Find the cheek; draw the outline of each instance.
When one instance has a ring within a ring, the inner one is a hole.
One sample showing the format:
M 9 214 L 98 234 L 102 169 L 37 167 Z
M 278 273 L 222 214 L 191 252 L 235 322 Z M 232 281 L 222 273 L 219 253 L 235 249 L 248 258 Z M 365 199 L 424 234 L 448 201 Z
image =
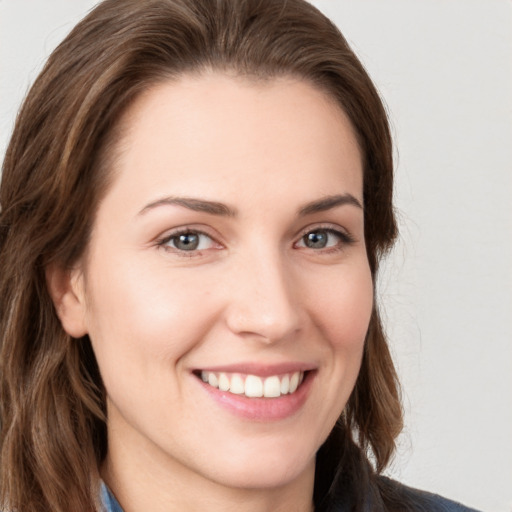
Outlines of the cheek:
M 321 335 L 325 365 L 319 375 L 319 383 L 322 393 L 314 414 L 314 425 L 320 426 L 318 444 L 323 443 L 345 407 L 354 388 L 360 370 L 366 336 L 373 307 L 373 284 L 369 268 L 362 262 L 361 264 L 349 265 L 334 269 L 332 273 L 316 281 L 316 286 L 310 292 L 311 316 Z
M 330 343 L 331 349 L 360 357 L 363 347 L 373 307 L 373 284 L 370 271 L 366 264 L 362 264 L 345 268 L 340 271 L 334 271 L 331 276 L 326 275 L 322 282 L 317 282 L 317 286 L 312 289 L 309 294 L 317 324 L 323 329 L 324 336 Z
M 154 265 L 146 260 L 143 265 L 135 259 L 126 258 L 122 261 L 113 261 L 100 267 L 91 267 L 89 274 L 92 278 L 88 283 L 88 300 L 87 322 L 90 337 L 101 369 L 103 361 L 106 370 L 117 372 L 122 368 L 149 378 L 155 370 L 155 363 L 164 369 L 178 360 L 196 345 L 214 320 L 214 299 L 208 292 L 201 292 L 204 288 L 204 279 L 199 287 L 198 278 L 186 273 L 171 272 L 161 264 Z M 198 319 L 198 307 L 202 313 Z

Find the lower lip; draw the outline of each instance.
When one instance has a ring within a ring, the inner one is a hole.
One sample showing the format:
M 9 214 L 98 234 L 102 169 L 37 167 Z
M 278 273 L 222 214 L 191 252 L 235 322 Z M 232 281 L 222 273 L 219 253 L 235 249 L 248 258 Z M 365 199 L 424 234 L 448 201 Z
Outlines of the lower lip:
M 300 410 L 306 401 L 310 391 L 316 372 L 310 371 L 306 373 L 303 381 L 296 391 L 292 394 L 283 395 L 276 398 L 250 398 L 243 395 L 239 395 L 220 390 L 211 386 L 196 378 L 198 382 L 208 394 L 212 398 L 222 407 L 239 417 L 255 421 L 276 421 L 285 419 L 292 416 Z

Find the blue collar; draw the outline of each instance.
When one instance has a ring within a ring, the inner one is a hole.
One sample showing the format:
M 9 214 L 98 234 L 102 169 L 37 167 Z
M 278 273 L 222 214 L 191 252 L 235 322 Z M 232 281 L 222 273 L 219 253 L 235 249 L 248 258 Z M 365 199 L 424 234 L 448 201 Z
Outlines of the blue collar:
M 101 484 L 101 496 L 102 502 L 105 508 L 105 512 L 123 512 L 123 510 L 116 499 L 112 493 L 103 481 Z

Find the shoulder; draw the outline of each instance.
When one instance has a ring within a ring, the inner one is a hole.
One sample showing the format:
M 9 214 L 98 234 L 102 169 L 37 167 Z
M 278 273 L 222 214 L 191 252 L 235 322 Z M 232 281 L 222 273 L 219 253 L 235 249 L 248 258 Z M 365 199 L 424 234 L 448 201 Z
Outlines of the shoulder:
M 414 509 L 419 511 L 432 512 L 478 512 L 476 509 L 470 508 L 457 502 L 450 500 L 439 495 L 407 486 L 386 477 L 380 477 L 380 483 L 388 496 L 390 495 L 395 498 L 398 502 L 414 504 Z

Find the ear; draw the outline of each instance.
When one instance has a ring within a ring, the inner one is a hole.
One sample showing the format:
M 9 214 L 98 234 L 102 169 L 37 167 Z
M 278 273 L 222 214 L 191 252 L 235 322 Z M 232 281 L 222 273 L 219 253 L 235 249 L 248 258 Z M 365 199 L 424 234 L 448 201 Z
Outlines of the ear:
M 69 269 L 63 269 L 55 264 L 49 264 L 46 269 L 46 278 L 47 286 L 58 316 L 65 331 L 72 337 L 77 338 L 81 337 L 87 334 L 86 321 L 86 309 L 83 277 L 83 273 L 79 268 Z

